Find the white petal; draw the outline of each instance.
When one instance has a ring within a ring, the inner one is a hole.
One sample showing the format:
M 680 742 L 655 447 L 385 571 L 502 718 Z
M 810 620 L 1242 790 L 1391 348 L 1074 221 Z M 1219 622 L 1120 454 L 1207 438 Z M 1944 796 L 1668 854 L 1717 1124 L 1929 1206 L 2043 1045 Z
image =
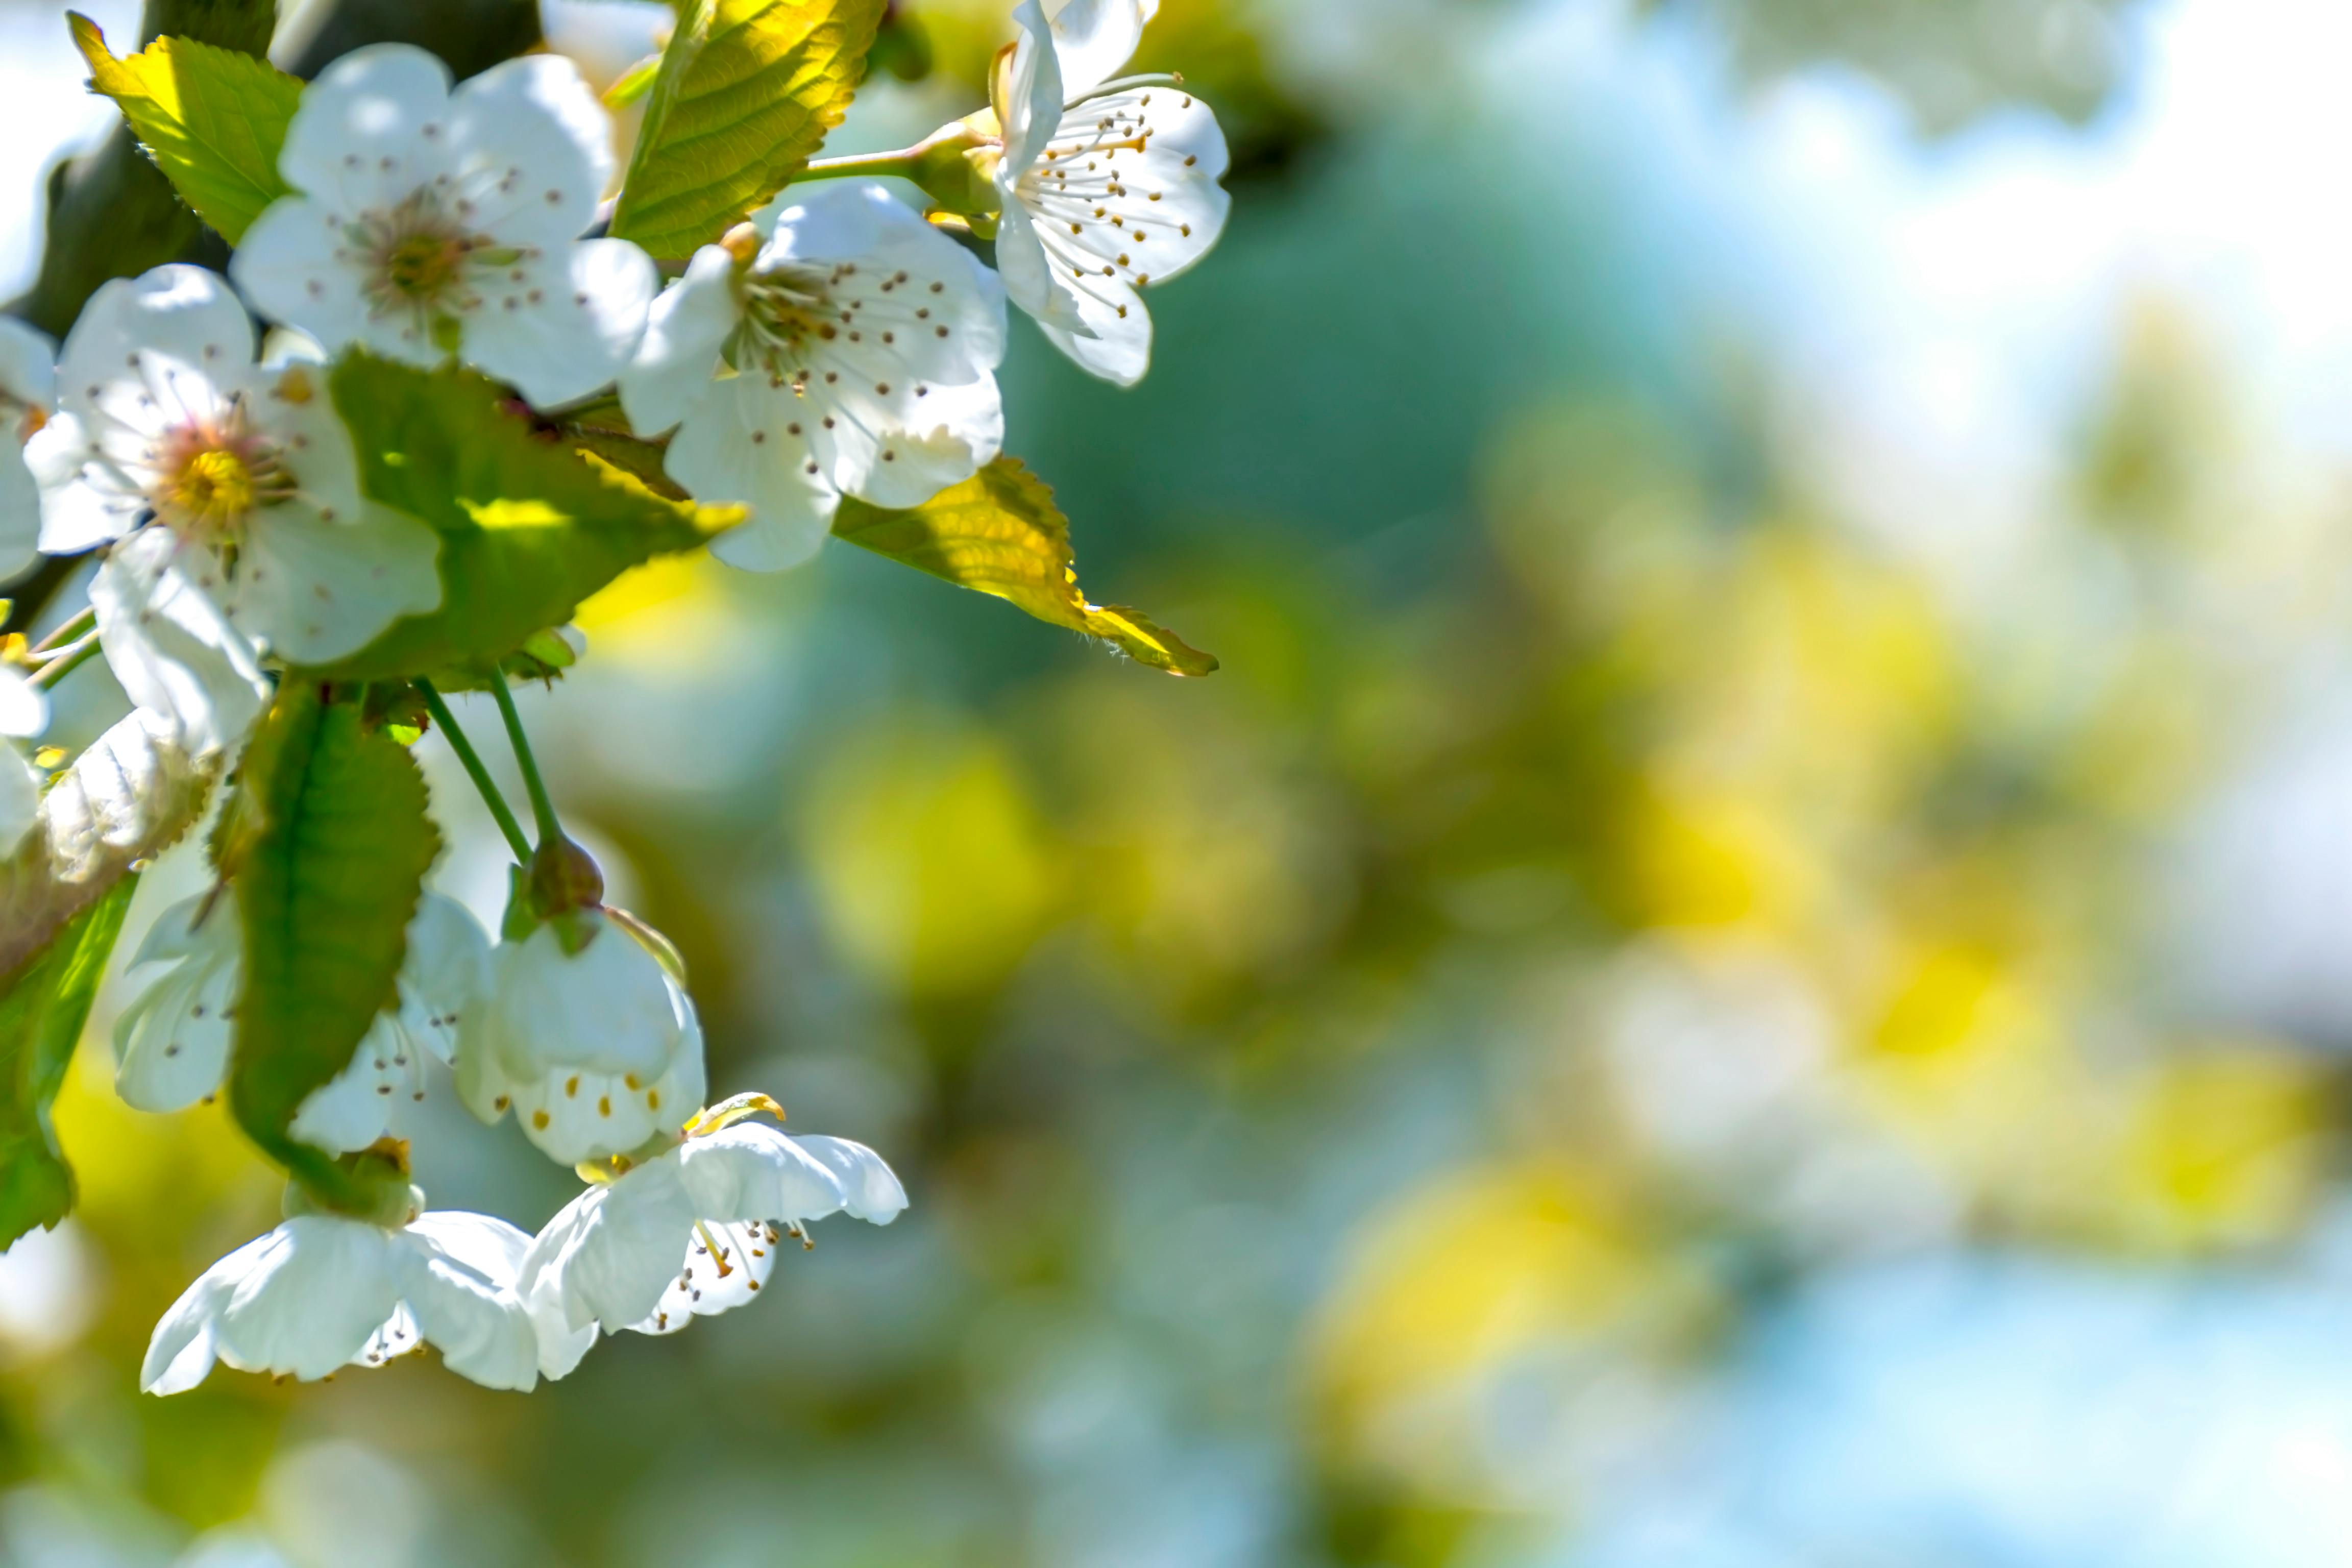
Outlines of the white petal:
M 1076 325 L 1078 320 L 1076 298 L 1066 289 L 1055 287 L 1052 267 L 1032 217 L 1022 206 L 1015 194 L 1004 197 L 996 247 L 1000 276 L 1011 300 L 1037 321 Z
M 0 737 L 25 739 L 37 737 L 47 728 L 50 711 L 47 696 L 42 689 L 34 686 L 21 671 L 12 668 L 0 668 Z
M 217 1314 L 219 1359 L 236 1369 L 297 1376 L 307 1381 L 326 1375 L 349 1362 L 401 1304 L 393 1235 L 366 1222 L 316 1215 L 290 1217 L 271 1233 Z
M 176 262 L 154 268 L 138 278 L 110 279 L 93 293 L 66 340 L 58 369 L 58 406 L 86 416 L 106 385 L 135 373 L 135 356 L 156 354 L 204 372 L 248 365 L 254 357 L 255 333 L 250 318 L 223 279 L 203 268 Z
M 1114 75 L 1134 54 L 1146 23 L 1158 9 L 1155 0 L 1066 0 L 1053 8 L 1050 20 L 1052 38 L 1066 98 L 1080 98 Z
M 528 1390 L 536 1383 L 540 1346 L 529 1312 L 513 1288 L 517 1269 L 530 1239 L 516 1228 L 490 1216 L 460 1212 L 438 1212 L 421 1215 L 399 1235 L 398 1263 L 403 1300 L 425 1339 L 441 1352 L 445 1365 L 475 1382 L 491 1388 Z
M 437 570 L 440 538 L 428 525 L 386 508 L 367 507 L 356 520 L 331 521 L 296 500 L 253 513 L 238 565 L 232 618 L 245 632 L 292 664 L 320 664 L 359 650 L 403 616 L 429 613 L 441 603 L 442 586 Z
M 23 459 L 39 492 L 38 549 L 52 553 L 76 553 L 115 540 L 132 530 L 146 504 L 144 496 L 120 478 L 89 471 L 96 447 L 90 429 L 71 413 L 61 413 L 31 437 L 22 449 Z
M 998 456 L 1003 445 L 1003 412 L 993 377 L 961 385 L 938 384 L 908 412 L 898 432 L 878 439 L 879 452 L 853 494 L 883 508 L 911 508 L 968 478 Z
M 518 1290 L 541 1311 L 556 1313 L 567 1332 L 595 1322 L 611 1331 L 632 1325 L 648 1317 L 674 1276 L 696 1216 L 682 1183 L 677 1160 L 667 1155 L 639 1167 L 608 1185 L 589 1190 L 556 1215 L 533 1242 L 518 1272 Z
M 264 708 L 270 689 L 250 643 L 175 565 L 175 542 L 167 530 L 151 527 L 113 547 L 93 578 L 89 595 L 107 660 L 133 703 L 170 720 L 191 751 L 204 752 L 239 741 Z
M 695 497 L 705 501 L 744 503 L 751 510 L 747 521 L 716 537 L 711 551 L 721 560 L 746 570 L 769 571 L 797 565 L 814 556 L 827 537 L 840 499 L 822 464 L 803 443 L 824 416 L 822 408 L 799 408 L 797 419 L 759 420 L 775 451 L 755 442 L 743 419 L 745 392 L 723 384 L 714 395 L 689 411 L 665 456 L 664 470 Z M 802 426 L 802 437 L 786 434 L 794 422 Z M 818 472 L 807 472 L 807 463 L 818 462 Z
M 247 229 L 230 262 L 231 278 L 262 316 L 292 325 L 324 344 L 362 343 L 377 348 L 382 332 L 404 359 L 430 351 L 429 344 L 420 349 L 413 338 L 400 338 L 396 323 L 374 321 L 363 289 L 364 270 L 338 254 L 345 245 L 345 216 L 317 200 L 293 195 L 272 204 Z
M 463 904 L 438 893 L 425 892 L 407 931 L 407 950 L 399 978 L 399 1026 L 410 1039 L 428 1048 L 446 1064 L 453 1060 L 464 1015 L 482 1003 L 490 991 L 490 943 L 478 919 Z
M 448 167 L 449 72 L 436 57 L 410 44 L 380 44 L 359 48 L 337 59 L 304 89 L 279 157 L 279 172 L 291 185 L 345 218 L 369 208 L 389 206 Z
M 1152 339 L 1152 324 L 1148 311 L 1139 298 L 1129 304 L 1124 318 L 1091 297 L 1081 300 L 1081 319 L 1090 331 L 1074 331 L 1054 323 L 1040 321 L 1040 331 L 1069 358 L 1094 375 L 1122 386 L 1135 385 L 1148 373 Z
M 522 942 L 504 943 L 494 952 L 494 993 L 487 1012 L 490 1047 L 499 1055 L 501 1069 L 510 1078 L 535 1078 L 557 1068 L 615 1074 L 634 1073 L 648 1081 L 667 1071 L 691 1020 L 691 1008 L 656 960 L 630 936 L 626 928 L 591 910 L 576 916 L 594 927 L 594 934 L 578 954 L 565 953 L 552 924 L 542 925 Z
M 214 1263 L 177 1299 L 158 1321 L 142 1366 L 141 1390 L 164 1396 L 195 1387 L 208 1374 L 215 1358 L 219 1313 L 257 1263 L 278 1241 L 276 1231 L 245 1245 Z
M 1066 117 L 1044 159 L 1016 180 L 1013 189 L 1063 268 L 1090 261 L 1089 275 L 1099 275 L 1103 263 L 1114 264 L 1119 279 L 1139 279 L 1138 287 L 1170 280 L 1196 264 L 1222 237 L 1231 198 L 1218 183 L 1228 167 L 1228 152 L 1221 131 L 1209 106 L 1181 87 L 1154 86 L 1126 90 L 1086 103 Z M 1130 143 L 1139 136 L 1144 143 L 1139 153 Z
M 558 1163 L 575 1164 L 635 1150 L 665 1128 L 675 1128 L 682 1119 L 679 1108 L 689 1110 L 696 1103 L 678 1093 L 670 1076 L 648 1082 L 630 1076 L 569 1069 L 511 1083 L 508 1092 L 517 1121 L 531 1142 Z
M 241 947 L 236 891 L 233 885 L 223 885 L 216 892 L 197 895 L 177 901 L 158 913 L 128 965 L 132 971 L 147 964 L 199 956 L 233 958 Z
M 0 741 L 0 857 L 12 856 L 37 819 L 44 775 L 10 744 Z
M 719 372 L 723 343 L 742 319 L 732 284 L 733 258 L 716 246 L 698 250 L 685 275 L 652 302 L 644 335 L 630 366 L 620 374 L 618 391 L 632 428 L 642 437 L 655 437 L 675 426 L 707 393 Z
M 1066 92 L 1048 24 L 1036 0 L 1021 0 L 1013 16 L 1019 33 L 1009 74 L 1006 101 L 996 105 L 1004 134 L 1003 167 L 1016 174 L 1034 162 L 1059 121 Z
M 135 1109 L 157 1112 L 180 1110 L 217 1090 L 226 1070 L 241 963 L 242 931 L 232 889 L 188 898 L 160 912 L 128 966 L 129 977 L 143 987 L 118 1017 L 113 1033 L 118 1093 Z
M 503 283 L 486 291 L 481 307 L 465 317 L 463 355 L 490 374 L 513 383 L 535 405 L 551 406 L 585 395 L 614 381 L 627 367 L 640 342 L 660 278 L 649 256 L 626 240 L 597 239 L 572 245 L 562 252 L 564 273 L 534 289 L 528 281 Z
M 45 333 L 12 318 L 0 317 L 0 395 L 45 410 L 55 405 L 57 344 Z
M 908 1205 L 903 1185 L 878 1154 L 863 1143 L 823 1135 L 806 1135 L 798 1140 L 805 1152 L 830 1168 L 840 1180 L 847 1197 L 843 1209 L 853 1217 L 878 1225 L 887 1225 Z
M 332 1154 L 365 1149 L 396 1127 L 402 1113 L 426 1097 L 425 1059 L 388 1015 L 379 1014 L 343 1069 L 304 1099 L 289 1129 L 294 1137 Z
M 538 54 L 508 60 L 461 83 L 451 99 L 451 145 L 461 176 L 514 172 L 516 178 L 500 190 L 478 178 L 465 181 L 477 204 L 475 221 L 505 243 L 550 248 L 577 237 L 590 224 L 613 173 L 612 121 L 571 60 L 560 55 Z
M 850 1196 L 836 1172 L 795 1140 L 769 1126 L 742 1121 L 711 1134 L 688 1139 L 677 1154 L 684 1181 L 698 1217 L 730 1221 L 763 1219 L 788 1221 L 812 1220 L 841 1211 Z
M 39 483 L 27 460 L 24 448 L 0 429 L 0 581 L 16 576 L 31 565 L 37 555 L 41 530 L 41 496 Z
M 704 1221 L 690 1232 L 683 1260 L 649 1314 L 628 1326 L 635 1331 L 651 1335 L 673 1334 L 686 1327 L 695 1317 L 714 1315 L 748 1303 L 766 1286 L 785 1239 L 780 1229 L 766 1220 L 737 1222 Z

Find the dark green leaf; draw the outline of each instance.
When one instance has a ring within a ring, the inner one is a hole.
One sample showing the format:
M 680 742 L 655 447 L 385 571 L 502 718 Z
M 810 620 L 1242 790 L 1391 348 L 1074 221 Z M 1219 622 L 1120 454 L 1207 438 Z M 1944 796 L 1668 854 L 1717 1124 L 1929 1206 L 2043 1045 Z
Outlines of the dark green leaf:
M 1217 663 L 1132 608 L 1089 604 L 1077 584 L 1066 520 L 1055 506 L 1051 489 L 1014 458 L 1001 458 L 979 474 L 917 508 L 889 512 L 845 498 L 833 527 L 835 536 L 961 585 L 1005 599 L 1037 618 L 1103 639 L 1142 664 L 1181 676 L 1201 676 L 1217 669 Z
M 441 535 L 444 604 L 435 612 L 397 621 L 373 644 L 320 673 L 340 679 L 377 679 L 481 667 L 527 647 L 534 635 L 569 620 L 579 603 L 621 573 L 656 555 L 695 548 L 742 518 L 740 507 L 703 507 L 663 498 L 635 477 L 593 455 L 576 454 L 514 409 L 495 383 L 457 367 L 425 372 L 352 353 L 331 373 L 332 394 L 354 438 L 365 492 L 374 500 L 422 520 Z
M 384 733 L 367 730 L 360 700 L 326 701 L 315 681 L 289 681 L 253 737 L 240 774 L 240 795 L 256 826 L 236 883 L 245 936 L 245 980 L 239 1001 L 230 1081 L 230 1105 L 247 1134 L 331 1206 L 367 1207 L 342 1168 L 286 1132 L 305 1098 L 346 1067 L 378 1012 L 391 1003 L 423 879 L 441 844 L 426 812 L 426 785 L 411 754 Z

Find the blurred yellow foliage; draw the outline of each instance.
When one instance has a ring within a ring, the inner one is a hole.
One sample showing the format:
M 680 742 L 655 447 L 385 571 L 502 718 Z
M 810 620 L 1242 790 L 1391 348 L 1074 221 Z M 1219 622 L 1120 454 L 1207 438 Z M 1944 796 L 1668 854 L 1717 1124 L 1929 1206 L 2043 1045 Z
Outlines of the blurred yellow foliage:
M 1633 1348 L 1620 1334 L 1663 1336 L 1688 1320 L 1688 1310 L 1659 1311 L 1662 1301 L 1690 1302 L 1690 1279 L 1648 1244 L 1651 1233 L 1601 1171 L 1584 1172 L 1541 1158 L 1449 1172 L 1374 1215 L 1359 1231 L 1310 1342 L 1313 1384 L 1334 1458 L 1442 1486 L 1475 1486 L 1480 1465 L 1475 1384 L 1505 1373 L 1514 1358 L 1541 1347 Z
M 2111 1225 L 2126 1243 L 2160 1254 L 2273 1241 L 2288 1235 L 2304 1220 L 2325 1167 L 2330 1111 L 2326 1088 L 2311 1062 L 2274 1045 L 2248 1041 L 2204 1048 L 2168 1059 L 2131 1087 L 2113 1163 L 2115 1187 Z
M 801 833 L 829 929 L 845 954 L 870 976 L 917 994 L 954 995 L 986 990 L 1005 977 L 1063 905 L 1066 887 L 1064 860 L 1004 746 L 985 735 L 952 727 L 893 722 L 852 738 L 827 759 L 801 815 Z

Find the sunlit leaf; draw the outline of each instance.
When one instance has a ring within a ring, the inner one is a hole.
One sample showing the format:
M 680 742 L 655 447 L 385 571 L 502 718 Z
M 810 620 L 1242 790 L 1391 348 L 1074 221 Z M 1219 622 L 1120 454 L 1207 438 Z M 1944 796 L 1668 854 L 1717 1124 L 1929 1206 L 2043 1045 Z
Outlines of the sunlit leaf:
M 117 60 L 107 48 L 99 27 L 85 16 L 68 15 L 75 40 L 89 67 L 93 89 L 117 101 L 136 135 L 185 203 L 232 245 L 265 207 L 289 191 L 278 170 L 278 154 L 302 90 L 301 81 L 249 55 L 183 37 L 162 37 L 139 53 Z
M 610 231 L 663 258 L 684 258 L 756 210 L 798 174 L 846 110 L 885 6 L 884 0 L 686 0 L 646 100 L 645 120 Z
M 59 1151 L 48 1116 L 111 952 L 137 879 L 131 875 L 119 879 L 102 898 L 75 917 L 55 942 L 0 995 L 0 1248 L 36 1226 L 52 1226 L 70 1210 L 74 1195 L 73 1177 Z
M 342 679 L 374 679 L 478 667 L 526 648 L 534 636 L 570 619 L 577 604 L 622 572 L 656 555 L 695 548 L 741 518 L 740 509 L 700 507 L 663 498 L 630 474 L 592 455 L 578 455 L 541 433 L 495 384 L 472 372 L 450 367 L 428 373 L 354 353 L 336 365 L 331 388 L 359 450 L 362 487 L 372 499 L 419 518 L 441 534 L 444 600 L 437 611 L 397 621 L 372 644 L 322 673 Z
M 51 784 L 42 801 L 36 824 L 13 855 L 0 862 L 0 978 L 24 971 L 71 921 L 103 898 L 135 866 L 179 840 L 199 818 L 220 763 L 217 756 L 192 757 L 168 720 L 136 710 L 109 730 Z
M 1090 604 L 1078 587 L 1066 520 L 1055 505 L 1051 489 L 1015 459 L 1003 457 L 975 476 L 912 510 L 885 510 L 845 499 L 833 528 L 836 537 L 968 588 L 1003 598 L 1039 619 L 1105 640 L 1139 663 L 1181 676 L 1204 676 L 1219 668 L 1215 658 L 1192 648 L 1135 609 Z
M 255 734 L 240 771 L 240 802 L 252 819 L 251 838 L 236 882 L 245 936 L 245 979 L 238 1006 L 230 1083 L 231 1109 L 247 1133 L 325 1197 L 334 1198 L 340 1172 L 325 1156 L 292 1142 L 286 1131 L 304 1099 L 346 1066 L 378 1011 L 391 1002 L 424 875 L 440 848 L 440 836 L 426 815 L 427 789 L 412 754 L 384 733 L 367 731 L 360 700 L 325 701 L 317 682 L 289 681 Z

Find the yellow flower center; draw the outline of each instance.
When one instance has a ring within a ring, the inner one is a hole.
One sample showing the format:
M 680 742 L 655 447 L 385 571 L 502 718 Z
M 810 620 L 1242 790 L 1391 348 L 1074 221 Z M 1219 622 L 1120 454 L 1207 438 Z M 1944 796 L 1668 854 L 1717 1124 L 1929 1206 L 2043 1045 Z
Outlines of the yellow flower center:
M 194 452 L 186 459 L 169 487 L 172 509 L 197 527 L 220 530 L 242 519 L 255 505 L 257 489 L 254 472 L 236 453 L 219 447 L 205 447 Z
M 412 300 L 422 302 L 436 300 L 463 269 L 469 251 L 463 242 L 452 236 L 429 232 L 409 235 L 392 245 L 382 258 L 383 276 L 392 289 Z

